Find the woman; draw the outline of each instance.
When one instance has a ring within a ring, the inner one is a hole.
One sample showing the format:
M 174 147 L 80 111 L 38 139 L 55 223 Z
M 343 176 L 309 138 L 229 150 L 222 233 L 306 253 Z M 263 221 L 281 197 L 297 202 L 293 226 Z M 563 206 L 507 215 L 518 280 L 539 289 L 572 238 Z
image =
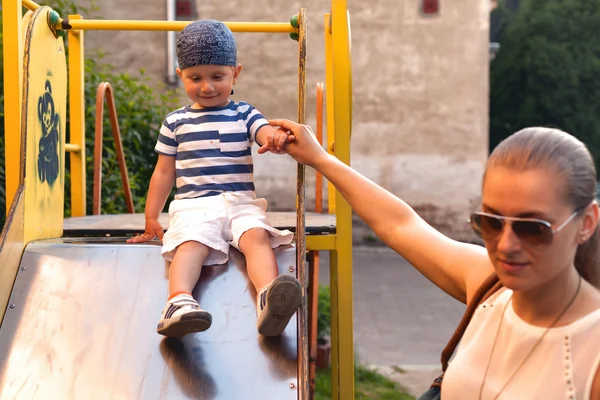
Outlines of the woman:
M 485 248 L 452 240 L 432 228 L 405 203 L 325 152 L 315 138 L 309 127 L 285 120 L 273 120 L 272 124 L 292 133 L 295 140 L 287 146 L 287 152 L 299 162 L 317 169 L 335 186 L 356 212 L 384 242 L 405 258 L 433 283 L 455 298 L 468 304 L 479 287 L 491 274 L 496 273 L 504 287 L 478 307 L 445 374 L 442 385 L 442 399 L 600 399 L 600 265 L 599 254 L 600 236 L 597 232 L 600 211 L 596 201 L 596 172 L 592 158 L 585 145 L 573 137 L 556 129 L 530 128 L 517 132 L 499 145 L 489 158 L 483 180 L 481 209 L 471 216 L 471 225 L 484 241 Z

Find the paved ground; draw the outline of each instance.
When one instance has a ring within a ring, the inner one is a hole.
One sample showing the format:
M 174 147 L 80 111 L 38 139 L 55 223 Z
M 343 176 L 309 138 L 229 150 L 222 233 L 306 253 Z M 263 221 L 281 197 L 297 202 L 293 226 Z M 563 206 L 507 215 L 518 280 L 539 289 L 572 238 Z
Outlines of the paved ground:
M 415 395 L 424 392 L 429 384 L 440 372 L 440 353 L 455 329 L 464 311 L 464 306 L 440 290 L 419 273 L 397 253 L 385 247 L 355 246 L 353 252 L 354 300 L 354 330 L 357 355 L 362 363 L 373 366 L 383 373 L 399 381 Z M 329 284 L 328 252 L 321 252 L 320 283 Z

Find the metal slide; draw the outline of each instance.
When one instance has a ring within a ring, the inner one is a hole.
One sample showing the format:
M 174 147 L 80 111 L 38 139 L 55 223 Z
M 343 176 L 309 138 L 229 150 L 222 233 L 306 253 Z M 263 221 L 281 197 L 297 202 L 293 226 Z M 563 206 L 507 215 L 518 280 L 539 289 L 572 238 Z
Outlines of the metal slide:
M 168 294 L 167 270 L 157 244 L 127 244 L 116 237 L 51 239 L 30 243 L 24 252 L 6 313 L 0 329 L 0 399 L 61 399 L 228 399 L 297 399 L 297 348 L 296 317 L 292 318 L 284 334 L 278 338 L 264 338 L 257 333 L 255 292 L 246 274 L 243 255 L 233 249 L 228 265 L 204 267 L 200 282 L 193 293 L 201 305 L 213 314 L 213 325 L 208 331 L 186 336 L 181 340 L 164 338 L 156 333 L 156 326 Z M 295 275 L 295 248 L 282 246 L 276 252 L 281 273 Z
M 6 18 L 5 31 L 14 46 L 5 46 L 5 61 L 23 56 L 22 88 L 10 85 L 6 97 L 19 102 L 20 112 L 6 113 L 7 153 L 20 158 L 6 161 L 8 185 L 16 194 L 7 196 L 7 202 L 12 204 L 0 238 L 0 310 L 5 311 L 0 327 L 0 400 L 216 399 L 223 400 L 280 400 L 308 398 L 308 342 L 306 334 L 298 336 L 298 331 L 307 332 L 306 303 L 279 338 L 261 338 L 256 329 L 256 294 L 247 276 L 242 255 L 233 249 L 228 265 L 205 267 L 194 295 L 213 316 L 213 326 L 205 332 L 168 340 L 156 333 L 156 326 L 168 294 L 167 267 L 161 256 L 158 243 L 126 244 L 123 236 L 144 230 L 144 215 L 94 216 L 63 219 L 65 151 L 72 152 L 71 167 L 78 164 L 80 176 L 84 177 L 85 143 L 65 143 L 67 107 L 67 68 L 63 36 L 55 34 L 60 15 L 47 7 L 37 8 L 20 19 Z M 304 263 L 306 242 L 304 233 L 318 235 L 336 233 L 337 215 L 310 215 L 304 211 L 304 166 L 298 166 L 297 213 L 272 214 L 273 226 L 301 232 L 295 245 L 276 249 L 280 272 L 296 276 L 306 285 Z M 83 37 L 69 32 L 70 81 L 79 81 L 71 92 L 71 122 L 83 116 L 83 101 L 75 88 L 82 88 Z M 304 13 L 302 9 L 299 15 L 299 121 L 304 122 L 305 79 Z M 9 10 L 13 2 L 4 1 L 4 15 L 21 15 L 20 3 Z M 20 66 L 14 63 L 5 69 L 15 82 L 21 79 Z M 75 203 L 85 210 L 84 190 Z M 24 36 L 22 50 L 16 43 L 17 33 Z M 353 359 L 350 345 L 343 354 Z M 352 384 L 342 389 L 352 393 Z

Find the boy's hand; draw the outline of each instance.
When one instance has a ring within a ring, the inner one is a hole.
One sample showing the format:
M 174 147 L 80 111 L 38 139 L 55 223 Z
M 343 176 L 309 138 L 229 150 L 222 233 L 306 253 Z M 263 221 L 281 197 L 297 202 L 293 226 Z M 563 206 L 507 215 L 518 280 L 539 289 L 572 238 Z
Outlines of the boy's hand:
M 279 129 L 272 126 L 266 126 L 262 129 L 266 130 L 266 134 L 264 136 L 266 140 L 265 144 L 261 146 L 258 150 L 258 154 L 262 154 L 268 152 L 276 154 L 283 154 L 285 153 L 284 149 L 286 144 L 294 141 L 294 136 L 290 132 L 280 128 Z
M 146 219 L 145 232 L 127 240 L 127 243 L 141 243 L 146 242 L 152 240 L 157 237 L 162 240 L 164 233 L 162 228 L 158 220 L 159 219 Z

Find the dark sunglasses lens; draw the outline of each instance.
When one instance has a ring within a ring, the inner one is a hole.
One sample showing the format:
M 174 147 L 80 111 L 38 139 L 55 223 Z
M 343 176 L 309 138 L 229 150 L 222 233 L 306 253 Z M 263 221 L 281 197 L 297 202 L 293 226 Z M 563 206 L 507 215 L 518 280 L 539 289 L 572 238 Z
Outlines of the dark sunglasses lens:
M 529 221 L 516 221 L 512 223 L 512 228 L 516 236 L 528 243 L 536 245 L 549 243 L 552 239 L 552 233 L 551 228 L 541 222 Z
M 471 223 L 474 230 L 476 234 L 484 238 L 494 237 L 502 231 L 503 223 L 500 219 L 494 217 L 476 214 L 471 215 Z

